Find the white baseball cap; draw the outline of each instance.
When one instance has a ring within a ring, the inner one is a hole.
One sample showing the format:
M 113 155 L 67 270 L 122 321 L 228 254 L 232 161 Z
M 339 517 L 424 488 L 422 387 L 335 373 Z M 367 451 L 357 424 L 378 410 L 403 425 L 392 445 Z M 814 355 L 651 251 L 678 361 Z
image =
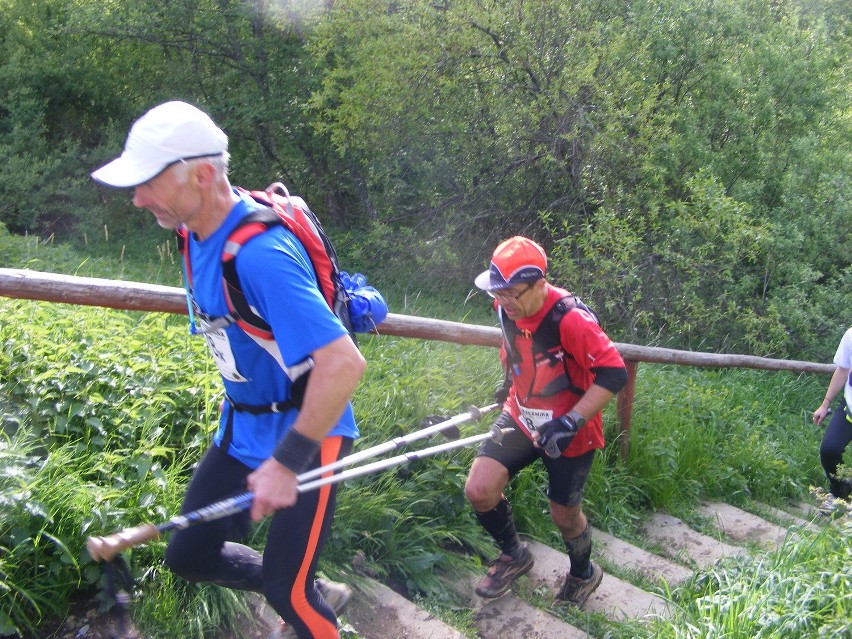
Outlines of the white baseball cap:
M 171 101 L 152 108 L 134 123 L 128 135 L 123 154 L 91 174 L 94 179 L 109 186 L 118 187 L 133 187 L 150 180 L 176 161 L 222 154 L 228 150 L 228 136 L 217 126 L 207 114 L 192 105 L 179 101 Z

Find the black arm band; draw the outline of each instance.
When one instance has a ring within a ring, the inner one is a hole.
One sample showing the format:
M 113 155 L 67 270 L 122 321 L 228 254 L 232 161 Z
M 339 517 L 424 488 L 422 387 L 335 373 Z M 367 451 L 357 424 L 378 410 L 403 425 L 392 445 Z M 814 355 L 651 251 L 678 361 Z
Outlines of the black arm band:
M 278 443 L 272 454 L 274 459 L 293 472 L 298 475 L 306 471 L 312 464 L 321 446 L 320 442 L 311 439 L 303 435 L 291 427 Z
M 626 368 L 606 367 L 597 367 L 591 369 L 595 376 L 593 383 L 615 394 L 616 394 L 624 387 L 628 380 L 628 376 Z

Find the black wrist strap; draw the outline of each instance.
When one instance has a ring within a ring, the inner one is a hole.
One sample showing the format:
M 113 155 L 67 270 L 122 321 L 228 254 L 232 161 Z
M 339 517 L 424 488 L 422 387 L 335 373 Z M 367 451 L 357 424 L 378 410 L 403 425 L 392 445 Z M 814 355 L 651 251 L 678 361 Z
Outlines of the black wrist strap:
M 311 439 L 303 435 L 291 427 L 278 443 L 272 454 L 274 459 L 293 472 L 298 475 L 306 471 L 312 464 L 321 446 L 320 442 Z
M 579 413 L 575 410 L 572 409 L 567 415 L 573 420 L 576 425 L 578 429 L 583 427 L 587 421 L 585 417 L 584 417 Z

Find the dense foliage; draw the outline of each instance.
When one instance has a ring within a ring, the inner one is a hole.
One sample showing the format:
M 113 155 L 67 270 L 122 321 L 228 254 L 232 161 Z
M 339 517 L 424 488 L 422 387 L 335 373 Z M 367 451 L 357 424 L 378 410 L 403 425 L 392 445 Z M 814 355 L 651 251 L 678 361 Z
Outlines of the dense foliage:
M 146 109 L 166 99 L 186 99 L 207 109 L 230 135 L 235 182 L 255 187 L 283 178 L 333 227 L 357 229 L 355 246 L 365 257 L 364 271 L 399 278 L 401 290 L 463 296 L 498 240 L 518 231 L 534 236 L 551 251 L 554 278 L 590 299 L 618 340 L 827 361 L 850 318 L 852 272 L 847 239 L 851 230 L 850 7 L 841 0 L 666 0 L 593 2 L 589 0 L 462 0 L 431 2 L 379 0 L 153 0 L 141 4 L 102 0 L 0 0 L 0 222 L 14 232 L 60 235 L 102 249 L 104 234 L 124 238 L 130 252 L 151 251 L 151 221 L 132 211 L 126 195 L 95 188 L 86 174 L 120 149 L 130 123 Z
M 0 636 L 19 633 L 26 639 L 53 636 L 70 610 L 106 609 L 113 602 L 104 596 L 105 571 L 84 551 L 85 538 L 145 522 L 163 522 L 176 513 L 192 467 L 207 447 L 220 397 L 218 377 L 200 338 L 190 338 L 184 318 L 0 298 L 0 593 Z M 650 510 L 663 510 L 701 527 L 694 510 L 702 499 L 721 499 L 747 508 L 757 502 L 782 507 L 806 497 L 810 486 L 825 484 L 817 459 L 820 431 L 809 423 L 808 414 L 825 390 L 826 376 L 738 370 L 704 370 L 643 364 L 639 369 L 629 459 L 622 460 L 613 407 L 607 409 L 607 446 L 592 469 L 584 506 L 595 526 L 641 545 L 641 525 Z M 349 481 L 341 489 L 337 519 L 320 568 L 328 576 L 350 578 L 360 570 L 387 581 L 461 628 L 469 610 L 457 587 L 481 571 L 494 548 L 474 519 L 461 490 L 474 450 L 466 448 Z M 791 542 L 776 555 L 712 567 L 672 593 L 646 582 L 637 584 L 671 598 L 678 609 L 674 619 L 640 623 L 612 623 L 577 612 L 551 610 L 579 627 L 600 627 L 594 635 L 622 638 L 733 636 L 815 637 L 844 636 L 849 620 L 849 531 L 829 525 L 820 535 Z M 425 415 L 456 415 L 472 404 L 487 404 L 500 375 L 494 350 L 391 337 L 364 337 L 360 345 L 370 365 L 353 401 L 366 448 L 413 431 Z M 187 584 L 162 567 L 163 541 L 126 552 L 139 588 L 132 609 L 134 619 L 150 637 L 205 637 L 247 612 L 247 601 L 232 590 Z M 0 236 L 0 248 L 14 264 L 54 271 L 61 267 L 91 276 L 142 278 L 177 269 L 166 254 L 159 265 L 91 260 L 65 246 L 45 247 L 30 239 Z M 533 467 L 522 472 L 510 488 L 520 531 L 559 548 L 562 544 L 548 516 L 541 468 Z M 605 570 L 630 581 L 638 578 L 609 563 Z M 463 425 L 463 435 L 482 431 L 482 424 Z M 265 529 L 261 525 L 250 543 L 260 546 Z

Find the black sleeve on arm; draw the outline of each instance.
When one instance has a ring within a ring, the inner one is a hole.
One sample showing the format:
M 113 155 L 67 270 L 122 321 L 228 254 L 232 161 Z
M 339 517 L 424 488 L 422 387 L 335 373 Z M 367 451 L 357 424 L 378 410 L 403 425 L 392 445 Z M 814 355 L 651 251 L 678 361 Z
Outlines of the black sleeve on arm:
M 628 378 L 628 374 L 626 368 L 620 367 L 599 367 L 591 369 L 595 376 L 593 383 L 615 394 L 616 394 L 626 385 Z

